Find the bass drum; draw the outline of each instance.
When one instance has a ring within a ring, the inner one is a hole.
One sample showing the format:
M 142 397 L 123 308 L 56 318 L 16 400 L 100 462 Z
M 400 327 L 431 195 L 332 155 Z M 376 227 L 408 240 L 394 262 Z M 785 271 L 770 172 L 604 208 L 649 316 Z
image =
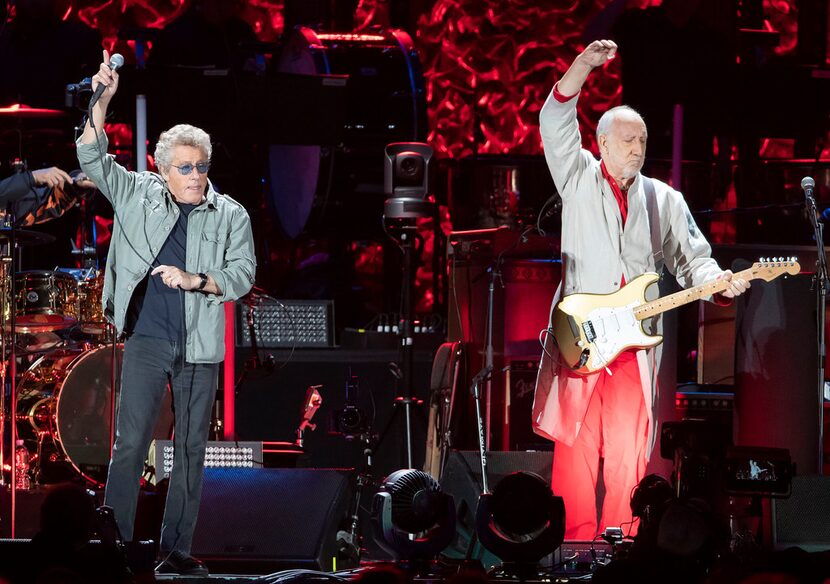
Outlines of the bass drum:
M 110 434 L 112 346 L 107 344 L 87 351 L 76 349 L 59 349 L 45 355 L 34 362 L 18 384 L 18 406 L 17 411 L 18 437 L 23 440 L 31 456 L 32 467 L 39 470 L 39 482 L 48 483 L 70 480 L 80 475 L 95 485 L 102 486 L 106 480 L 110 451 Z M 168 392 L 154 431 L 154 438 L 167 439 L 172 435 L 173 418 Z M 116 392 L 120 391 L 120 368 L 124 346 L 119 344 L 116 351 Z
M 355 237 L 377 234 L 381 229 L 384 196 L 384 147 L 391 142 L 425 141 L 427 124 L 425 85 L 418 54 L 409 35 L 400 30 L 387 30 L 372 34 L 342 33 L 319 33 L 309 28 L 299 27 L 288 37 L 278 63 L 278 79 L 284 78 L 285 92 L 304 95 L 302 104 L 282 118 L 269 150 L 269 206 L 286 235 L 293 238 L 304 232 L 331 235 L 340 233 Z M 315 76 L 321 82 L 316 90 L 296 76 Z M 299 124 L 306 130 L 298 136 L 291 126 Z

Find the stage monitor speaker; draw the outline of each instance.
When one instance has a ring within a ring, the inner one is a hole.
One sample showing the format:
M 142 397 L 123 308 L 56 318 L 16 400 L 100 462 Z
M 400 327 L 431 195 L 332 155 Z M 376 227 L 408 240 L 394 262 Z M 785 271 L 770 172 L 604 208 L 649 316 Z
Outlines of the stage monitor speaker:
M 339 524 L 346 518 L 352 499 L 352 471 L 343 469 L 240 469 L 213 468 L 205 470 L 202 498 L 191 553 L 205 561 L 262 564 L 276 569 L 305 568 L 328 571 L 332 569 L 332 559 L 337 553 L 336 536 Z
M 475 515 L 479 496 L 482 492 L 480 456 L 478 451 L 464 451 L 452 450 L 440 480 L 443 491 L 455 497 L 457 512 L 457 536 L 444 552 L 447 557 L 456 558 L 465 558 L 475 530 Z M 532 472 L 549 481 L 552 469 L 552 451 L 521 451 L 509 452 L 493 451 L 487 453 L 488 484 L 492 490 L 503 477 L 518 471 Z M 470 558 L 478 559 L 486 566 L 493 566 L 500 561 L 478 544 L 476 538 Z
M 792 480 L 792 491 L 790 497 L 785 499 L 772 499 L 772 520 L 773 544 L 777 550 L 792 547 L 799 547 L 807 551 L 823 551 L 830 548 L 830 476 L 806 475 L 804 476 L 794 476 Z

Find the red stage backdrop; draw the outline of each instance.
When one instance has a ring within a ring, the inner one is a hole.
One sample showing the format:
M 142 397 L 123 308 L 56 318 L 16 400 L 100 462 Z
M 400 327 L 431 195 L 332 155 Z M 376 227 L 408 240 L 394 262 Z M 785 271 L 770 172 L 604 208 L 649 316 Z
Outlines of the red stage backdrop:
M 419 18 L 414 33 L 423 61 L 428 90 L 430 130 L 428 140 L 440 156 L 460 157 L 472 154 L 542 154 L 538 131 L 538 112 L 553 83 L 584 45 L 579 35 L 587 24 L 610 0 L 436 0 L 430 10 Z M 191 0 L 75 0 L 73 9 L 82 20 L 101 31 L 107 48 L 130 54 L 130 44 L 116 39 L 117 31 L 126 26 L 161 28 L 184 12 L 191 4 Z M 592 77 L 580 103 L 580 117 L 586 141 L 593 142 L 593 130 L 600 113 L 620 100 L 619 62 L 610 64 L 606 75 Z M 239 3 L 242 17 L 250 23 L 261 40 L 276 40 L 283 32 L 283 0 L 247 0 Z M 764 0 L 764 8 L 769 28 L 781 32 L 781 42 L 776 52 L 783 54 L 794 52 L 796 37 L 795 0 Z M 389 24 L 390 0 L 358 0 L 355 15 L 355 27 L 360 30 Z M 481 132 L 472 131 L 477 123 Z

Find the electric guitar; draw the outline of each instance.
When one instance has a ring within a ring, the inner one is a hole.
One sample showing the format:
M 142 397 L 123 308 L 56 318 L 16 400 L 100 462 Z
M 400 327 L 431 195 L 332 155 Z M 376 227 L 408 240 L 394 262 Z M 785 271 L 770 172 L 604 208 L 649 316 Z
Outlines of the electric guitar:
M 635 278 L 621 289 L 611 294 L 596 294 L 580 293 L 567 296 L 558 303 L 552 314 L 552 333 L 561 355 L 561 361 L 576 373 L 587 375 L 602 369 L 612 362 L 621 352 L 631 348 L 650 348 L 662 343 L 663 337 L 659 335 L 648 335 L 643 328 L 641 321 L 699 299 L 728 289 L 728 281 L 716 280 L 650 301 L 645 298 L 646 289 L 660 278 L 658 274 L 649 272 Z M 762 259 L 749 268 L 737 273 L 732 277 L 747 280 L 760 279 L 770 281 L 784 274 L 794 275 L 800 272 L 800 264 L 793 258 Z

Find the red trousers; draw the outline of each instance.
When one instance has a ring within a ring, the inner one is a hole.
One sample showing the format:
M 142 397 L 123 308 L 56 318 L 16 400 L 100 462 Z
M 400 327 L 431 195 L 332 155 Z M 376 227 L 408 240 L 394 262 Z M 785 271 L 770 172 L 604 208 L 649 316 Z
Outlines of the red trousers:
M 621 355 L 610 367 L 612 374 L 602 371 L 590 400 L 586 416 L 572 447 L 557 441 L 554 448 L 552 479 L 552 489 L 556 495 L 563 497 L 566 511 L 566 540 L 591 540 L 607 526 L 622 526 L 624 533 L 628 532 L 632 518 L 630 507 L 630 494 L 645 474 L 648 422 L 637 360 L 633 351 Z M 600 457 L 603 457 L 603 479 L 606 493 L 603 501 L 601 521 L 597 519 L 596 491 Z

